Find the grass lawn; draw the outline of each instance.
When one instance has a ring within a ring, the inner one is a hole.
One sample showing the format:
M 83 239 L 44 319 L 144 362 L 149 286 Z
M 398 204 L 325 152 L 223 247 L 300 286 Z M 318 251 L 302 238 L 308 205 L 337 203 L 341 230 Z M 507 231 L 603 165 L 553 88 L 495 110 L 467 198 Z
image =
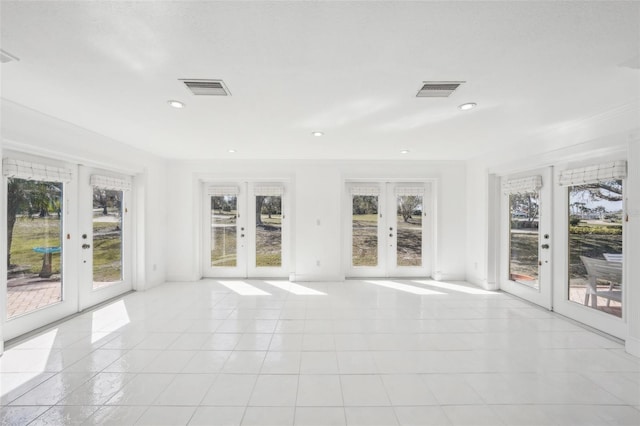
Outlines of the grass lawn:
M 36 218 L 18 217 L 14 226 L 11 250 L 11 264 L 16 265 L 19 270 L 26 273 L 38 274 L 42 268 L 43 254 L 34 252 L 32 248 L 39 247 L 60 247 L 61 243 L 61 237 L 60 220 L 55 216 L 41 218 Z M 54 253 L 52 256 L 52 272 L 55 274 L 60 274 L 60 253 Z
M 113 282 L 122 280 L 122 234 L 119 228 L 119 223 L 107 222 L 94 222 L 93 223 L 94 234 L 93 241 L 93 281 L 98 283 L 107 282 Z
M 353 266 L 377 266 L 378 262 L 378 214 L 366 214 L 364 215 L 352 215 L 352 262 Z M 402 216 L 398 216 L 396 221 L 397 231 L 397 266 L 421 266 L 422 262 L 422 217 L 417 215 L 405 222 Z
M 570 278 L 587 278 L 586 270 L 580 259 L 580 255 L 604 260 L 603 253 L 622 253 L 622 235 L 571 233 L 569 239 L 570 259 L 569 257 Z M 511 234 L 511 248 L 512 268 L 511 272 L 536 277 L 538 268 L 538 233 L 517 232 Z
M 33 274 L 39 274 L 42 267 L 43 255 L 32 251 L 34 247 L 61 247 L 60 221 L 55 215 L 49 217 L 32 219 L 24 217 L 18 218 L 14 227 L 11 249 L 11 263 L 16 266 L 12 270 L 18 270 L 22 273 Z M 121 280 L 121 247 L 122 241 L 120 232 L 116 232 L 117 223 L 109 222 L 94 222 L 93 257 L 95 282 L 109 282 Z M 60 253 L 53 253 L 52 258 L 52 273 L 59 276 L 61 269 L 60 262 L 61 258 Z

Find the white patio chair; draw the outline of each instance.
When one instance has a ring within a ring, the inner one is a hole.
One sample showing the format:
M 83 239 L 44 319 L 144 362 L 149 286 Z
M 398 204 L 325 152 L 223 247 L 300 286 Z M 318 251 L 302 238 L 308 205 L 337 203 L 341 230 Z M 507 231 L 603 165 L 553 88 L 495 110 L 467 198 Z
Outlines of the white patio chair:
M 597 309 L 597 298 L 602 297 L 608 299 L 607 306 L 609 306 L 611 300 L 622 302 L 622 291 L 621 287 L 622 281 L 622 263 L 608 261 L 590 258 L 581 255 L 580 257 L 587 270 L 588 276 L 585 299 L 584 305 L 588 305 L 591 298 L 591 306 Z M 597 286 L 598 281 L 604 281 L 609 283 L 608 290 L 599 290 Z M 620 289 L 616 289 L 616 285 L 620 285 Z

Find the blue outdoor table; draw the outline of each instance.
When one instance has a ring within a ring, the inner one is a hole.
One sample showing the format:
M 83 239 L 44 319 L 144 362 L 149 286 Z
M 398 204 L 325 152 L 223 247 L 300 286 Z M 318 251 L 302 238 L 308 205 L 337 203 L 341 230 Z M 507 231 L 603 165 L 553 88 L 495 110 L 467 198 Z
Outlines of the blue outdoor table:
M 34 247 L 32 250 L 37 253 L 43 253 L 43 262 L 39 277 L 43 278 L 47 278 L 51 277 L 52 273 L 52 268 L 51 270 L 52 262 L 52 253 L 60 253 L 62 247 L 58 246 L 56 247 Z

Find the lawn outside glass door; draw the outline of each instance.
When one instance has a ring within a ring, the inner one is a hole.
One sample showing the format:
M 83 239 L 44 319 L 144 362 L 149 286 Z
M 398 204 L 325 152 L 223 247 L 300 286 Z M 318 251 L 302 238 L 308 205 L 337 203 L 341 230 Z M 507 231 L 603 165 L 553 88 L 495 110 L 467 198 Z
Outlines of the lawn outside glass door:
M 103 170 L 80 166 L 79 175 L 79 184 L 80 231 L 79 240 L 81 280 L 80 285 L 80 310 L 84 309 L 128 291 L 132 290 L 132 231 L 131 220 L 132 214 L 131 203 L 132 177 L 119 175 Z
M 430 210 L 430 186 L 423 183 L 374 183 L 347 183 L 348 209 L 348 275 L 352 277 L 420 277 L 429 276 L 431 268 L 429 252 L 431 231 Z
M 501 216 L 501 258 L 500 283 L 501 289 L 546 308 L 552 309 L 551 263 L 552 237 L 551 233 L 552 195 L 552 173 L 549 167 L 521 175 L 502 177 Z
M 622 339 L 626 339 L 625 306 L 625 226 L 626 222 L 625 205 L 626 160 L 620 160 L 601 163 L 594 162 L 583 167 L 560 170 L 555 196 L 558 207 L 555 218 L 562 239 L 559 266 L 556 270 L 556 287 L 554 295 L 554 309 L 561 314 Z
M 205 184 L 204 213 L 204 226 L 205 232 L 203 248 L 204 258 L 203 275 L 209 277 L 233 277 L 237 278 L 256 277 L 288 277 L 288 235 L 287 202 L 284 183 L 239 182 L 230 184 Z
M 4 289 L 3 337 L 7 340 L 18 336 L 77 312 L 78 302 L 77 281 L 73 279 L 77 274 L 77 264 L 72 260 L 76 257 L 74 227 L 77 220 L 75 205 L 77 189 L 76 166 L 18 154 L 3 159 L 3 208 L 2 214 L 4 225 L 3 236 L 6 240 L 8 251 L 5 268 L 7 285 Z

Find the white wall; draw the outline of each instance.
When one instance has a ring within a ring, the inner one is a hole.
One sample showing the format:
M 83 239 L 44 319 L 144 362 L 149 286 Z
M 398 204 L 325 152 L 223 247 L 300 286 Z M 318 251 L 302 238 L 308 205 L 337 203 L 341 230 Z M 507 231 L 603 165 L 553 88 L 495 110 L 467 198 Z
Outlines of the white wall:
M 344 208 L 344 179 L 435 179 L 438 194 L 437 213 L 438 221 L 437 264 L 434 270 L 440 270 L 442 279 L 463 279 L 465 274 L 465 261 L 459 250 L 465 243 L 465 165 L 461 162 L 372 161 L 366 162 L 336 161 L 172 161 L 168 168 L 168 193 L 173 205 L 183 207 L 170 209 L 167 230 L 168 242 L 167 276 L 169 280 L 195 280 L 201 277 L 200 260 L 202 256 L 200 240 L 201 212 L 200 204 L 201 188 L 198 182 L 202 180 L 229 179 L 288 179 L 293 187 L 293 219 L 295 223 L 292 248 L 295 255 L 292 271 L 298 280 L 335 280 L 344 278 L 343 232 Z
M 7 100 L 1 100 L 1 118 L 0 152 L 17 151 L 120 172 L 135 175 L 135 204 L 137 208 L 136 251 L 134 288 L 140 290 L 165 282 L 165 226 L 167 222 L 166 209 L 167 204 L 165 187 L 166 177 L 164 159 L 136 149 L 64 121 L 48 116 Z M 6 260 L 6 244 L 0 247 L 1 258 Z M 2 273 L 0 280 L 6 280 L 6 273 Z M 0 342 L 3 340 L 0 331 Z

